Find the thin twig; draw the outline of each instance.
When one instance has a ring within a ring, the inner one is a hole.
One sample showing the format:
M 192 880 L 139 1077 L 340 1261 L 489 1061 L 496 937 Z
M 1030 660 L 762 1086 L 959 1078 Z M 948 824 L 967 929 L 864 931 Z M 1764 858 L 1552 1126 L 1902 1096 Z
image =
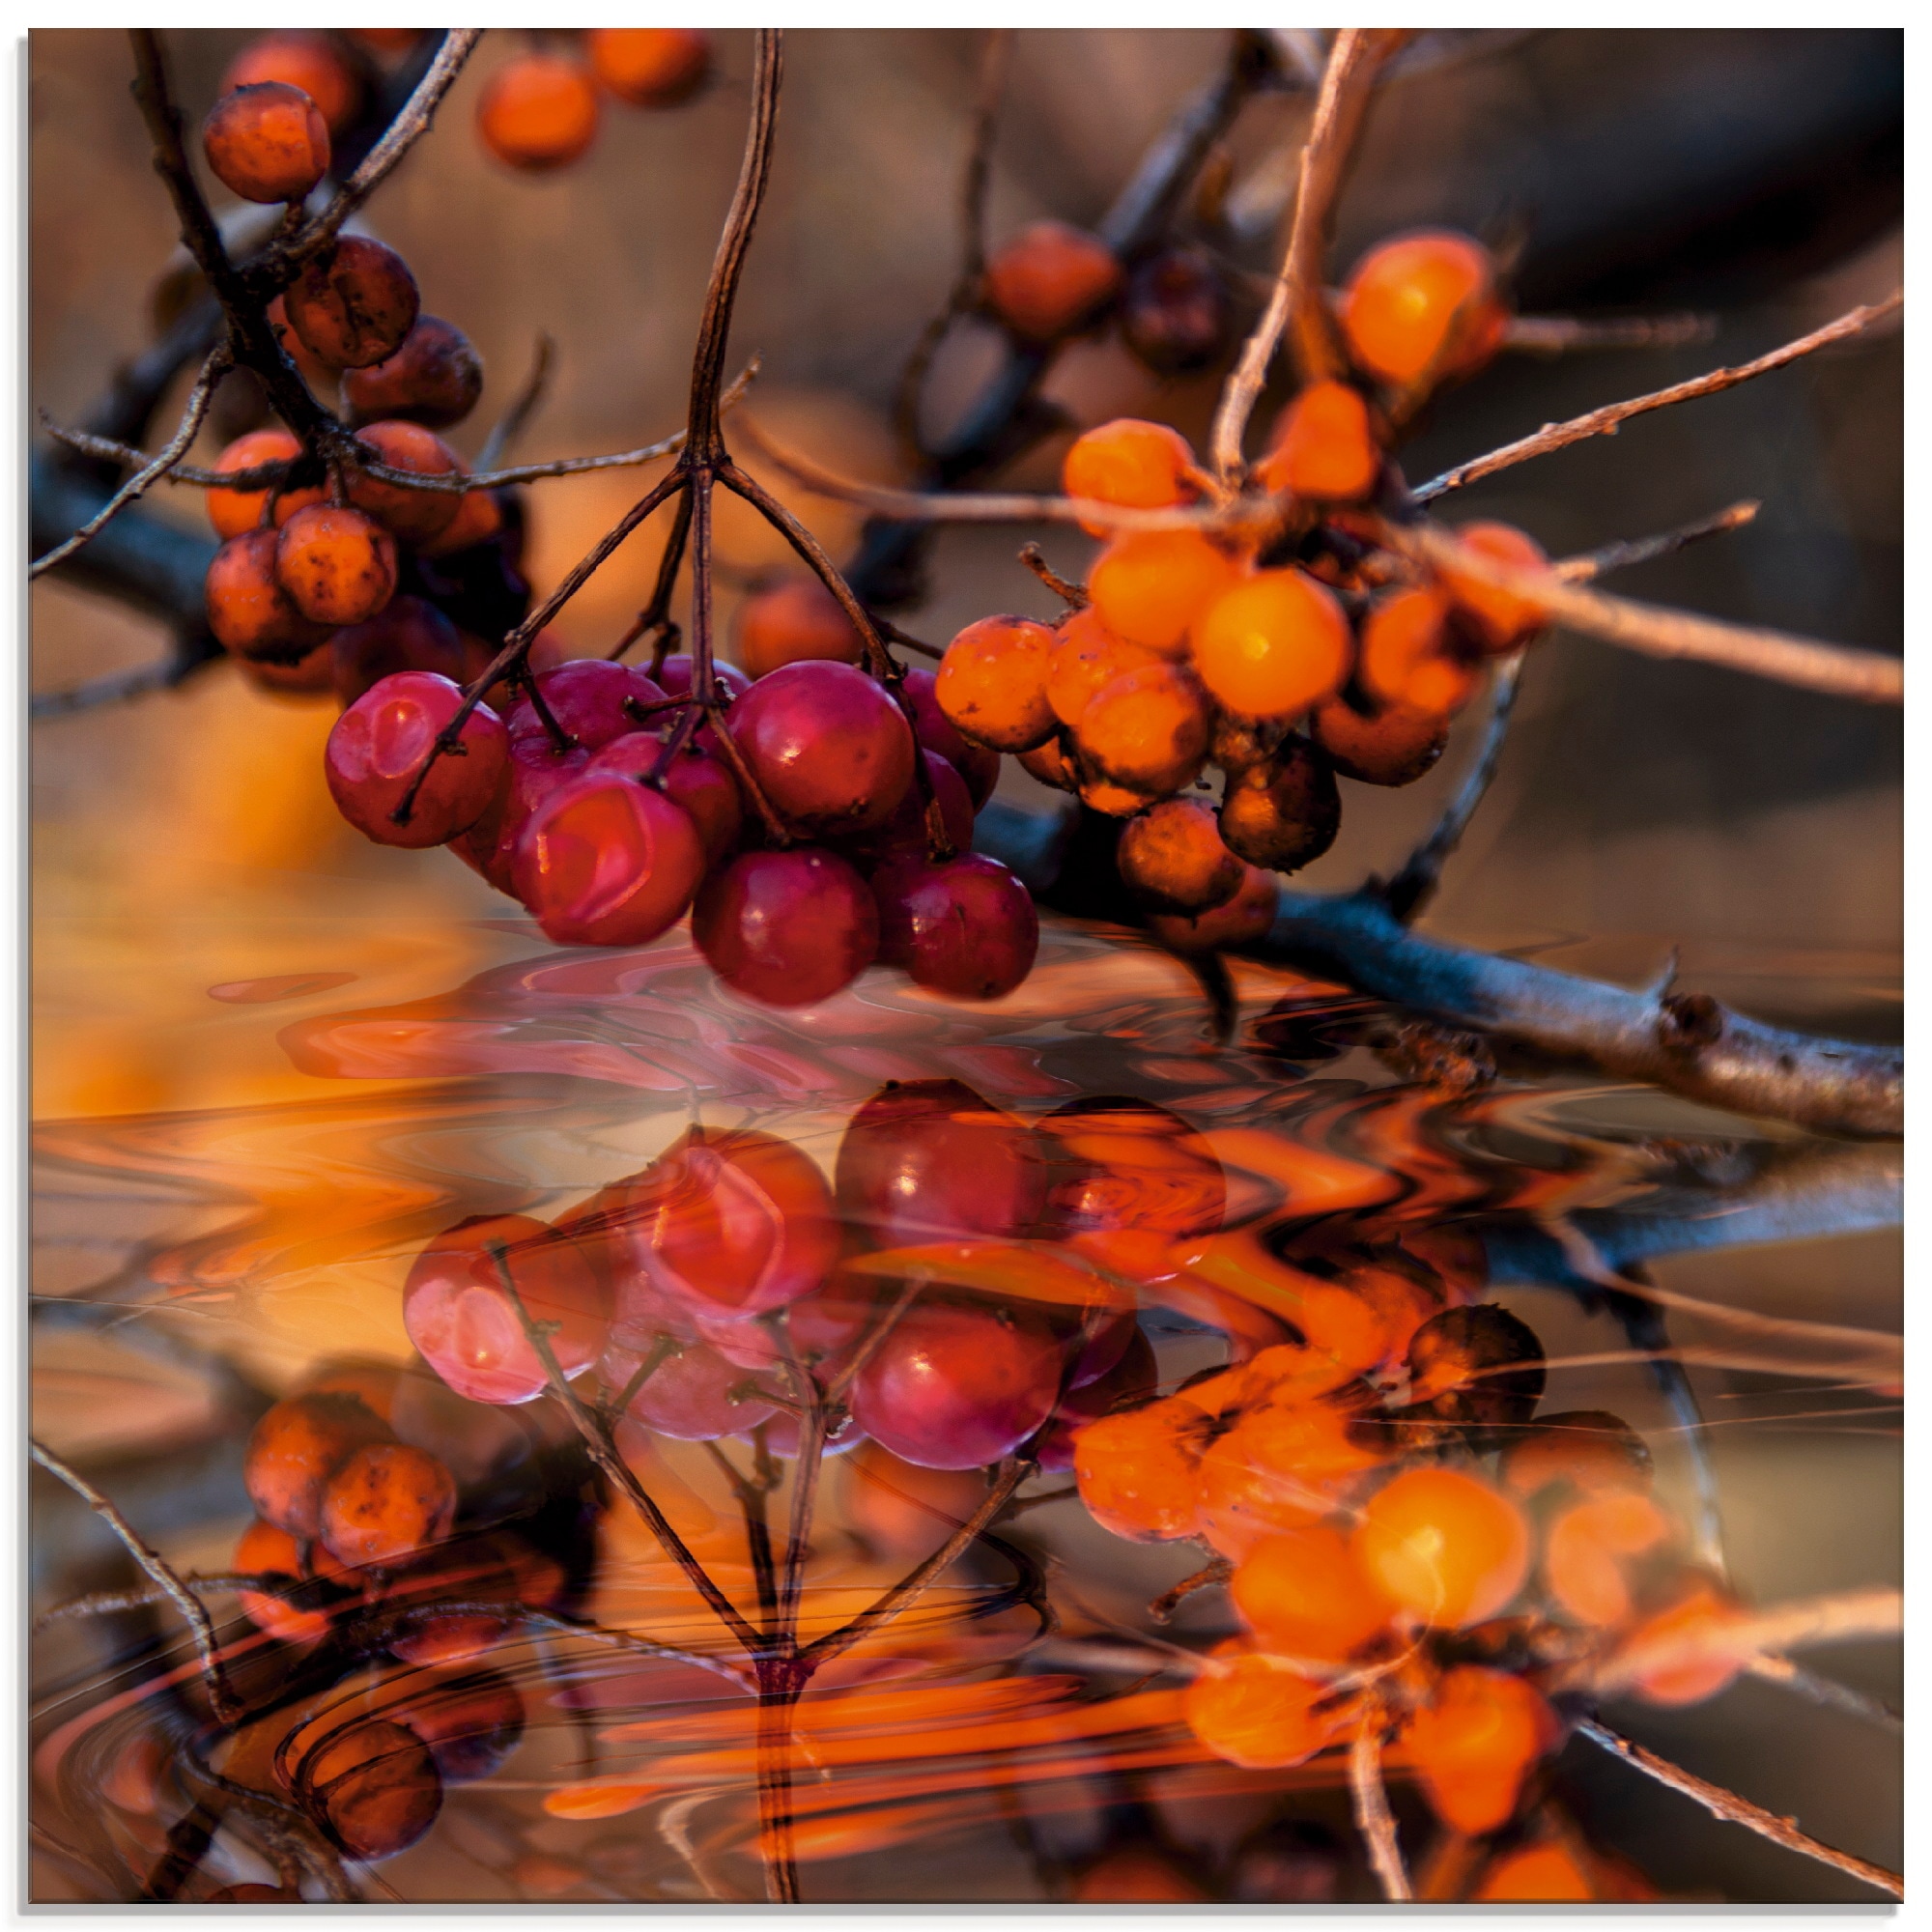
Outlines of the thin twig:
M 1895 1898 L 1904 1898 L 1903 1877 L 1883 1866 L 1833 1848 L 1800 1831 L 1792 1819 L 1781 1817 L 1687 1771 L 1592 1719 L 1584 1719 L 1577 1727 L 1579 1734 L 1661 1783 L 1693 1800 L 1716 1817 L 1743 1827 L 1793 1852 L 1848 1874 Z
M 1047 562 L 1037 544 L 1029 542 L 1017 554 L 1019 561 L 1071 609 L 1084 609 L 1090 601 L 1086 585 L 1061 577 Z
M 101 675 L 74 686 L 31 694 L 28 712 L 31 722 L 84 712 L 142 696 L 151 691 L 168 688 L 179 681 L 179 660 L 170 658 Z
M 1901 311 L 1904 299 L 1902 288 L 1878 304 L 1860 306 L 1824 327 L 1747 363 L 1715 370 L 1694 379 L 1625 402 L 1609 405 L 1562 423 L 1548 424 L 1536 433 L 1454 468 L 1411 490 L 1415 501 L 1426 502 L 1521 463 L 1596 437 L 1615 434 L 1623 423 L 1647 412 L 1722 391 L 1861 334 Z
M 1233 1565 L 1226 1557 L 1215 1556 L 1208 1565 L 1184 1577 L 1151 1602 L 1148 1607 L 1148 1616 L 1156 1624 L 1167 1624 L 1185 1599 L 1201 1590 L 1225 1584 L 1233 1575 Z
M 519 437 L 543 399 L 554 362 L 556 343 L 546 329 L 539 328 L 535 337 L 530 367 L 519 391 L 492 427 L 477 456 L 475 468 L 480 471 L 491 471 L 501 460 L 506 450 Z
M 116 492 L 100 509 L 67 539 L 30 563 L 28 578 L 35 579 L 82 548 L 124 508 L 139 498 L 156 480 L 169 471 L 184 457 L 198 434 L 213 400 L 213 389 L 232 364 L 226 344 L 219 344 L 208 355 L 188 399 L 176 434 L 158 454 Z
M 1350 1749 L 1349 1772 L 1353 1814 L 1384 1898 L 1392 1902 L 1408 1901 L 1412 1894 L 1381 1773 L 1381 1705 L 1372 1696 L 1367 1701 Z
M 1767 1655 L 1755 1658 L 1747 1667 L 1751 1675 L 1783 1688 L 1822 1707 L 1829 1708 L 1896 1735 L 1903 1735 L 1903 1718 L 1881 1700 L 1807 1669 L 1785 1657 Z
M 1758 499 L 1743 499 L 1713 515 L 1649 537 L 1612 542 L 1591 552 L 1561 559 L 1552 565 L 1553 574 L 1567 582 L 1589 582 L 1608 573 L 1645 563 L 1707 539 L 1742 528 L 1753 522 L 1762 506 Z
M 36 1438 L 28 1438 L 32 1460 L 68 1486 L 106 1521 L 138 1565 L 167 1595 L 191 1629 L 213 1713 L 221 1723 L 232 1726 L 243 1716 L 243 1707 L 231 1690 L 219 1655 L 213 1628 L 205 1606 L 165 1560 L 139 1536 L 116 1506 L 101 1492 Z
M 1322 269 L 1336 198 L 1357 137 L 1370 92 L 1383 62 L 1409 37 L 1406 31 L 1348 28 L 1339 33 L 1328 57 L 1301 163 L 1290 239 L 1275 288 L 1224 387 L 1210 434 L 1208 457 L 1223 481 L 1237 482 L 1243 469 L 1242 438 L 1283 333 L 1293 325 L 1295 354 L 1309 380 L 1339 373 L 1340 358 L 1323 298 Z
M 1505 325 L 1501 344 L 1507 350 L 1553 357 L 1578 350 L 1682 347 L 1711 341 L 1717 333 L 1717 318 L 1706 314 L 1690 313 L 1651 318 L 1577 318 L 1515 316 Z

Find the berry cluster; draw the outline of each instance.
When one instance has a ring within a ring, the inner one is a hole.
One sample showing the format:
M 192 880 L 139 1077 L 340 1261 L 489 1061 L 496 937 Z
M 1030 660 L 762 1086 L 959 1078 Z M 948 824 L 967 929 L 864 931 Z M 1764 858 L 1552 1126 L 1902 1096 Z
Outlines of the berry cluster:
M 581 32 L 582 50 L 554 51 L 548 43 L 519 55 L 497 71 L 478 99 L 475 124 L 485 147 L 499 160 L 524 172 L 544 173 L 570 165 L 589 151 L 597 135 L 604 95 L 626 106 L 657 109 L 679 105 L 693 98 L 710 77 L 713 52 L 707 32 L 690 28 L 594 28 Z M 543 42 L 562 41 L 564 36 L 545 34 Z
M 1352 367 L 1347 376 L 1310 383 L 1289 403 L 1252 477 L 1268 492 L 1266 515 L 1219 527 L 1139 528 L 1111 536 L 1094 561 L 1082 602 L 1055 628 L 1011 615 L 981 618 L 952 640 L 938 677 L 945 715 L 972 741 L 1017 756 L 1032 776 L 1128 823 L 1119 844 L 1120 874 L 1177 945 L 1225 944 L 1264 928 L 1271 897 L 1260 873 L 1293 871 L 1327 850 L 1340 825 L 1337 775 L 1385 786 L 1412 782 L 1441 755 L 1450 718 L 1473 696 L 1483 662 L 1526 644 L 1544 624 L 1535 606 L 1453 572 L 1398 577 L 1375 544 L 1365 506 L 1402 489 L 1387 450 L 1438 384 L 1471 373 L 1496 351 L 1507 317 L 1488 253 L 1465 237 L 1434 232 L 1395 239 L 1369 252 L 1339 298 L 1338 324 Z M 1083 434 L 1064 460 L 1066 495 L 1131 512 L 1227 508 L 1229 496 L 1172 427 L 1124 418 Z M 1501 562 L 1535 568 L 1546 560 L 1531 539 L 1502 525 L 1472 525 L 1460 532 L 1463 544 Z M 1183 795 L 1211 765 L 1226 775 L 1218 810 Z

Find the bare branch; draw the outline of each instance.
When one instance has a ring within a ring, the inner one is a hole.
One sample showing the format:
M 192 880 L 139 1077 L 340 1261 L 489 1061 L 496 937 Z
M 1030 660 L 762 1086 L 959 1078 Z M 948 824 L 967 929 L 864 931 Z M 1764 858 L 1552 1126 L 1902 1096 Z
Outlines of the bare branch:
M 490 471 L 500 462 L 505 451 L 519 436 L 540 403 L 546 389 L 554 359 L 555 342 L 547 330 L 539 329 L 535 338 L 531 364 L 523 385 L 489 433 L 475 462 L 477 470 Z
M 1335 200 L 1354 146 L 1371 90 L 1383 62 L 1409 37 L 1406 31 L 1346 28 L 1338 36 L 1328 58 L 1301 164 L 1293 219 L 1281 271 L 1265 311 L 1249 337 L 1223 391 L 1210 435 L 1209 459 L 1223 480 L 1237 481 L 1243 467 L 1242 443 L 1246 427 L 1284 331 L 1293 324 L 1296 355 L 1310 379 L 1338 373 L 1340 360 L 1324 300 L 1322 271 Z
M 1573 631 L 1654 657 L 1705 662 L 1825 694 L 1874 703 L 1903 703 L 1903 660 L 1880 652 L 1838 645 L 1639 603 L 1562 581 L 1550 570 L 1522 570 L 1472 552 L 1448 531 L 1426 524 L 1405 526 L 1384 523 L 1381 534 L 1388 547 L 1411 558 L 1521 595 Z
M 108 673 L 74 686 L 31 694 L 29 701 L 30 723 L 85 712 L 131 699 L 153 691 L 168 688 L 181 680 L 179 661 L 171 658 L 144 664 L 127 670 Z
M 1708 342 L 1717 334 L 1717 318 L 1703 314 L 1689 313 L 1662 317 L 1588 319 L 1522 316 L 1512 317 L 1505 327 L 1501 346 L 1512 351 L 1552 357 L 1578 350 L 1603 350 L 1679 347 Z
M 1394 1902 L 1408 1901 L 1413 1895 L 1401 1851 L 1394 1818 L 1389 1806 L 1381 1773 L 1381 1706 L 1373 1696 L 1367 1701 L 1350 1750 L 1349 1773 L 1354 1821 L 1361 1833 L 1384 1898 Z
M 1903 1735 L 1903 1719 L 1882 1701 L 1802 1666 L 1785 1657 L 1767 1655 L 1755 1658 L 1747 1667 L 1751 1675 L 1783 1688 L 1822 1707 L 1832 1709 L 1896 1735 Z
M 1554 575 L 1565 582 L 1589 582 L 1607 573 L 1645 563 L 1709 538 L 1741 529 L 1753 522 L 1762 506 L 1758 499 L 1743 499 L 1713 515 L 1650 537 L 1610 543 L 1594 551 L 1559 560 L 1552 567 Z
M 1548 424 L 1534 434 L 1453 469 L 1412 489 L 1414 499 L 1424 503 L 1514 466 L 1598 436 L 1614 435 L 1625 422 L 1650 412 L 1720 392 L 1862 333 L 1902 311 L 1902 289 L 1877 304 L 1858 307 L 1826 326 L 1747 363 L 1715 370 L 1705 375 L 1637 398 L 1605 407 L 1560 424 Z
M 31 1459 L 73 1491 L 106 1522 L 142 1570 L 165 1592 L 191 1629 L 213 1710 L 220 1723 L 233 1726 L 244 1714 L 227 1680 L 208 1610 L 168 1563 L 139 1536 L 116 1506 L 101 1492 L 36 1438 L 28 1438 Z
M 1019 561 L 1072 609 L 1085 608 L 1090 600 L 1086 586 L 1062 577 L 1050 567 L 1037 545 L 1029 541 L 1017 554 Z
M 1795 1853 L 1846 1873 L 1895 1898 L 1904 1898 L 1902 1877 L 1885 1867 L 1831 1847 L 1800 1831 L 1793 1820 L 1779 1816 L 1688 1772 L 1594 1720 L 1585 1719 L 1577 1726 L 1579 1734 L 1659 1782 L 1693 1800 L 1717 1818 L 1737 1824 Z

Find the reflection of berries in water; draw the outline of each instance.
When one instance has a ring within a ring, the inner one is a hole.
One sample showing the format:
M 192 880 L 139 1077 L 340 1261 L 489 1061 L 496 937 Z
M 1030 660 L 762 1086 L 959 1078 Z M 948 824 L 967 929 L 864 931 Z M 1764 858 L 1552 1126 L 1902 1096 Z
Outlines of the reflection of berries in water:
M 330 1553 L 345 1564 L 381 1566 L 405 1563 L 448 1536 L 457 1504 L 455 1482 L 439 1458 L 410 1444 L 388 1441 L 358 1450 L 334 1472 L 324 1490 L 321 1512 L 321 1539 Z
M 438 1683 L 431 1690 L 412 1697 L 400 1715 L 430 1750 L 442 1780 L 449 1784 L 471 1782 L 490 1776 L 509 1758 L 521 1741 L 527 1720 L 524 1699 L 513 1683 L 498 1672 L 483 1671 Z
M 1498 1470 L 1504 1486 L 1521 1496 L 1530 1496 L 1553 1482 L 1567 1482 L 1587 1494 L 1627 1489 L 1647 1490 L 1652 1480 L 1652 1456 L 1643 1441 L 1623 1419 L 1601 1409 L 1545 1413 L 1504 1444 Z
M 1165 1279 L 1179 1267 L 1171 1252 L 1176 1241 L 1208 1233 L 1220 1226 L 1227 1200 L 1225 1176 L 1212 1151 L 1186 1121 L 1153 1103 L 1130 1097 L 1099 1096 L 1068 1103 L 1040 1119 L 1039 1127 L 1057 1140 L 1069 1172 L 1054 1185 L 1051 1210 L 1064 1237 L 1112 1270 L 1141 1282 Z
M 1446 1672 L 1437 1683 L 1432 1700 L 1413 1715 L 1405 1732 L 1406 1741 L 1432 1808 L 1449 1828 L 1471 1837 L 1496 1831 L 1511 1819 L 1530 1766 L 1559 1741 L 1557 1720 L 1539 1692 L 1523 1679 L 1496 1670 L 1463 1664 Z
M 1525 1323 L 1496 1303 L 1446 1309 L 1424 1323 L 1414 1334 L 1407 1350 L 1411 1413 L 1470 1432 L 1475 1446 L 1492 1445 L 1500 1432 L 1511 1432 L 1529 1420 L 1547 1378 L 1541 1343 Z
M 1527 1576 L 1529 1534 L 1520 1509 L 1487 1482 L 1453 1469 L 1423 1467 L 1400 1473 L 1368 1500 L 1354 1533 L 1356 1555 L 1373 1581 L 1400 1606 L 1433 1627 L 1451 1628 L 1482 1621 L 1505 1607 Z
M 319 1744 L 298 1767 L 297 1787 L 335 1843 L 353 1858 L 374 1861 L 393 1857 L 423 1838 L 440 1809 L 442 1784 L 432 1750 L 413 1731 L 400 1723 L 375 1719 L 356 1723 Z
M 1313 1522 L 1304 1527 L 1280 1532 L 1261 1540 L 1239 1564 L 1231 1582 L 1232 1601 L 1260 1641 L 1269 1650 L 1293 1657 L 1340 1662 L 1386 1627 L 1392 1607 L 1364 1574 L 1345 1534 L 1327 1523 Z
M 299 1545 L 288 1532 L 269 1522 L 257 1520 L 244 1531 L 236 1548 L 232 1566 L 238 1574 L 272 1577 L 295 1585 L 302 1576 Z M 327 1611 L 317 1608 L 303 1608 L 264 1592 L 243 1590 L 238 1596 L 243 1612 L 257 1628 L 285 1642 L 312 1641 L 327 1634 L 330 1620 Z

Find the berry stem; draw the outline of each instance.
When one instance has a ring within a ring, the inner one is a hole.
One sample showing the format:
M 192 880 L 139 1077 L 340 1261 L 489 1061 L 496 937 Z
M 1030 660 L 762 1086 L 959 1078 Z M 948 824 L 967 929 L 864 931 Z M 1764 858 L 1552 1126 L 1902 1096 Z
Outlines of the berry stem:
M 1389 1806 L 1381 1770 L 1381 1734 L 1385 1712 L 1378 1699 L 1371 1695 L 1365 1701 L 1349 1755 L 1349 1774 L 1354 1820 L 1364 1841 L 1383 1896 L 1391 1902 L 1405 1902 L 1413 1896 L 1399 1842 L 1395 1819 Z

